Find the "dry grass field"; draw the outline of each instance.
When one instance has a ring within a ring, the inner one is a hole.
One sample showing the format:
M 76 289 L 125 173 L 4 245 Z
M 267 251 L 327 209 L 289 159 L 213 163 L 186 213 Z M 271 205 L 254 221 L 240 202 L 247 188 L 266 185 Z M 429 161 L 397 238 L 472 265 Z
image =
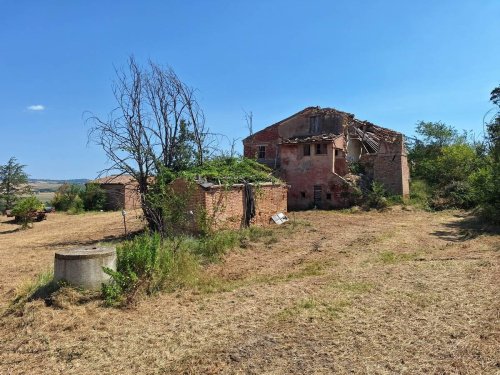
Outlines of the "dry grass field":
M 80 301 L 69 294 L 63 302 L 49 308 L 40 300 L 29 302 L 18 314 L 4 315 L 0 321 L 0 372 L 7 374 L 98 374 L 499 374 L 500 367 L 500 238 L 497 234 L 479 231 L 469 217 L 457 211 L 432 213 L 394 209 L 387 212 L 352 213 L 313 211 L 292 214 L 293 222 L 275 229 L 275 236 L 244 244 L 244 248 L 232 250 L 222 262 L 206 267 L 200 287 L 163 294 L 144 300 L 125 310 L 101 307 L 99 300 Z M 55 214 L 29 231 L 17 231 L 14 224 L 0 223 L 0 299 L 3 306 L 11 299 L 18 284 L 52 264 L 54 250 L 79 244 L 116 239 L 122 232 L 120 213 L 73 215 Z M 141 223 L 131 219 L 129 226 L 139 230 Z

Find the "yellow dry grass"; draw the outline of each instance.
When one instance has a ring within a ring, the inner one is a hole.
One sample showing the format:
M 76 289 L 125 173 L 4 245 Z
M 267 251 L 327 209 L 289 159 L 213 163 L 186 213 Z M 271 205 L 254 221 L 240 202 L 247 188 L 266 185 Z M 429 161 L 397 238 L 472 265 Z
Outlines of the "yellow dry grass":
M 40 272 L 52 265 L 55 251 L 65 248 L 94 243 L 101 241 L 112 241 L 124 235 L 122 212 L 93 212 L 77 215 L 69 215 L 65 213 L 52 213 L 47 215 L 47 220 L 34 223 L 33 229 L 21 230 L 20 225 L 14 224 L 12 218 L 0 215 L 0 264 L 2 268 L 0 275 L 0 309 L 5 306 L 6 302 L 14 293 L 16 287 L 24 281 L 34 278 Z M 130 211 L 127 216 L 127 229 L 134 232 L 144 226 L 138 218 L 139 212 Z
M 476 231 L 462 213 L 452 211 L 439 213 L 411 212 L 396 209 L 385 213 L 374 212 L 353 214 L 317 211 L 291 214 L 294 223 L 275 229 L 276 241 L 255 240 L 228 254 L 221 263 L 207 267 L 203 276 L 210 287 L 167 293 L 145 300 L 129 310 L 103 308 L 95 301 L 48 307 L 41 300 L 28 303 L 20 314 L 6 316 L 0 320 L 0 373 L 157 374 L 428 374 L 497 374 L 500 369 L 500 327 L 499 323 L 500 243 L 498 235 Z M 110 214 L 92 214 L 92 225 L 82 216 L 54 216 L 31 231 L 6 233 L 7 224 L 0 224 L 0 241 L 2 300 L 7 301 L 10 289 L 23 277 L 33 275 L 51 262 L 55 248 L 81 242 L 102 240 L 120 234 L 120 220 Z

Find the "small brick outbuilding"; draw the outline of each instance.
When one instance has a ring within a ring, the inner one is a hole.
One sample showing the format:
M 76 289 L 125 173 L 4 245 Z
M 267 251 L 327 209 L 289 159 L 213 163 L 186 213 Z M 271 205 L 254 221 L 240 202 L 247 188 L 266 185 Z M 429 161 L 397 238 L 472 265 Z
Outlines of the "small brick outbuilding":
M 105 209 L 108 210 L 133 209 L 140 208 L 141 204 L 137 181 L 131 175 L 124 175 L 118 176 L 114 175 L 101 178 L 91 181 L 91 183 L 97 183 L 106 193 L 106 204 Z
M 187 210 L 193 216 L 190 225 L 192 230 L 196 231 L 200 229 L 199 217 L 201 212 L 205 214 L 212 229 L 238 229 L 248 225 L 266 226 L 272 223 L 272 216 L 279 212 L 286 213 L 287 209 L 287 185 L 282 183 L 265 182 L 245 185 L 246 184 L 221 185 L 200 181 L 189 181 L 180 177 L 171 183 L 174 192 L 187 195 Z M 254 208 L 254 217 L 248 217 L 249 191 L 252 196 Z

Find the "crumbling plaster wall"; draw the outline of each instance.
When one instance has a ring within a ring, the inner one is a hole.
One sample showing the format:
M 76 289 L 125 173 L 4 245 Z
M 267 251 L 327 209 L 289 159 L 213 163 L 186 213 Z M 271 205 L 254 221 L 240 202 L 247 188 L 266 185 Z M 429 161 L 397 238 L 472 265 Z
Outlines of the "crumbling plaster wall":
M 327 154 L 316 155 L 314 152 L 314 143 L 311 147 L 311 156 L 303 156 L 303 143 L 295 144 L 283 144 L 281 150 L 282 166 L 280 172 L 280 177 L 290 185 L 288 192 L 288 209 L 307 209 L 316 206 L 323 209 L 345 206 L 346 202 L 341 193 L 344 189 L 345 181 L 339 176 L 346 173 L 347 167 L 343 153 L 335 158 L 335 149 L 342 149 L 344 142 L 343 138 L 339 138 L 327 144 Z M 320 202 L 314 200 L 314 186 L 321 186 L 321 197 Z M 340 170 L 340 173 L 336 173 L 335 170 Z
M 310 117 L 317 114 L 320 118 L 318 131 L 315 134 L 343 134 L 345 126 L 349 123 L 351 117 L 347 114 L 342 112 L 332 111 L 326 114 L 314 108 L 310 108 L 281 122 L 266 128 L 254 134 L 243 141 L 244 149 L 244 156 L 253 159 L 257 158 L 258 161 L 273 168 L 279 168 L 281 165 L 281 152 L 279 143 L 283 139 L 311 135 L 310 128 Z M 266 146 L 266 159 L 258 159 L 258 150 L 259 146 Z

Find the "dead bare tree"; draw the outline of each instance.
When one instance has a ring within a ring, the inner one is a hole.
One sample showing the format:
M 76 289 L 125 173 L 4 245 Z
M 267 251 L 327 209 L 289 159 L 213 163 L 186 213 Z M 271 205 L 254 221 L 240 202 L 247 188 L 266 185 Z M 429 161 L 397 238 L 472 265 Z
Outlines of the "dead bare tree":
M 201 165 L 204 160 L 205 147 L 207 140 L 208 130 L 205 126 L 205 118 L 195 96 L 195 90 L 181 81 L 172 68 L 164 68 L 150 60 L 146 68 L 140 66 L 131 55 L 126 71 L 116 69 L 116 79 L 113 85 L 113 93 L 118 105 L 111 113 L 107 119 L 103 119 L 93 114 L 88 115 L 86 121 L 91 123 L 89 134 L 89 141 L 93 142 L 103 149 L 110 163 L 109 167 L 103 170 L 101 174 L 115 173 L 132 175 L 138 182 L 142 208 L 147 221 L 153 229 L 159 229 L 155 214 L 148 203 L 147 196 L 151 177 L 159 175 L 164 168 L 175 170 L 184 168 L 191 164 Z
M 246 123 L 247 130 L 249 131 L 249 136 L 252 136 L 253 134 L 253 115 L 252 111 L 248 112 L 244 111 L 244 115 Z

